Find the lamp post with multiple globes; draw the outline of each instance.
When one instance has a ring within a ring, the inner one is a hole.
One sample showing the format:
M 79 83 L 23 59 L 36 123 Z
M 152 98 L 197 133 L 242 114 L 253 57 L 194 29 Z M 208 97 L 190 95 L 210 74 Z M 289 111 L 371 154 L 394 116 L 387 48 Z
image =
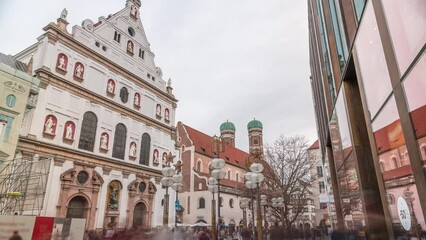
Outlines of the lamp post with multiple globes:
M 215 202 L 215 198 L 214 196 L 218 191 L 218 184 L 217 180 L 212 177 L 211 176 L 208 180 L 208 189 L 212 194 L 212 199 L 211 212 L 212 230 L 212 239 L 216 239 L 216 211 L 215 206 L 216 206 Z
M 261 213 L 260 198 L 260 183 L 264 180 L 264 176 L 262 172 L 264 168 L 262 164 L 257 162 L 257 158 L 255 158 L 255 162 L 250 166 L 250 170 L 251 172 L 246 173 L 246 179 L 248 180 L 246 183 L 246 187 L 250 189 L 257 189 L 256 195 L 257 207 L 257 219 L 256 223 L 257 231 L 257 238 L 258 240 L 262 240 L 263 238 L 262 217 Z

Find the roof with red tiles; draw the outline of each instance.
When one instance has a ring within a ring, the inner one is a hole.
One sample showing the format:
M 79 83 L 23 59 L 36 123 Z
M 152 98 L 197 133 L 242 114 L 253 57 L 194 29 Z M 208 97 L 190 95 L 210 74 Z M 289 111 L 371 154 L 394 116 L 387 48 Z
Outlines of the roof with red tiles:
M 310 150 L 315 149 L 319 149 L 319 141 L 317 140 L 307 149 Z
M 183 125 L 189 137 L 192 141 L 195 147 L 195 152 L 214 158 L 215 156 L 212 150 L 211 143 L 212 137 L 195 129 L 190 127 L 184 124 Z M 225 144 L 224 151 L 219 154 L 219 157 L 225 160 L 229 164 L 243 168 L 247 168 L 244 165 L 245 160 L 249 155 L 249 153 L 243 151 L 237 148 Z

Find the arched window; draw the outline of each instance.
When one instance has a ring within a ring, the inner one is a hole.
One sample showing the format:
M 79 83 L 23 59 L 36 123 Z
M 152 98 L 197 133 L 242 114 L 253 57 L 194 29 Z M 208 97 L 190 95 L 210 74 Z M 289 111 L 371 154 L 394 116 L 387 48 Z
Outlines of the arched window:
M 83 119 L 81 129 L 79 143 L 79 147 L 77 148 L 93 152 L 95 141 L 97 125 L 97 118 L 95 114 L 91 112 L 87 112 L 83 115 Z
M 231 178 L 231 170 L 228 170 L 227 174 L 228 176 L 228 180 L 232 179 Z
M 236 173 L 236 182 L 239 182 L 239 173 Z
M 126 142 L 127 131 L 126 128 L 123 124 L 120 123 L 116 125 L 116 126 L 114 138 L 113 149 L 112 157 L 113 157 L 125 160 L 124 159 Z
M 223 205 L 223 199 L 224 198 L 220 197 L 219 202 L 220 207 L 224 206 Z
M 141 147 L 139 161 L 140 164 L 148 166 L 149 165 L 150 149 L 150 135 L 146 133 L 142 134 Z
M 392 157 L 391 161 L 393 166 L 393 170 L 394 169 L 398 168 L 399 164 L 398 166 L 398 161 L 396 157 Z
M 230 208 L 234 208 L 234 200 L 232 198 L 229 200 L 229 204 Z
M 422 148 L 423 160 L 425 160 L 426 158 L 426 146 L 422 146 L 421 150 Z
M 379 162 L 380 166 L 380 169 L 382 173 L 385 171 L 385 166 L 383 161 L 381 161 Z
M 201 172 L 201 161 L 198 161 L 197 164 L 197 171 L 200 172 Z
M 126 87 L 122 87 L 120 91 L 120 98 L 123 103 L 127 103 L 128 99 L 129 92 L 128 91 Z
M 201 197 L 200 199 L 199 197 L 198 205 L 199 210 L 200 209 L 204 209 L 205 207 L 205 199 Z

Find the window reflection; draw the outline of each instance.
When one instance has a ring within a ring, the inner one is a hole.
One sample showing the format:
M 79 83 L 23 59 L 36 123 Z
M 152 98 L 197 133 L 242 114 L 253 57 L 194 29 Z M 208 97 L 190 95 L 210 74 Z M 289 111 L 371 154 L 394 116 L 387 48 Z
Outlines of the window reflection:
M 378 157 L 381 168 L 386 192 L 388 199 L 388 206 L 392 219 L 391 218 L 396 237 L 401 236 L 408 232 L 415 235 L 415 231 L 421 231 L 413 227 L 419 223 L 421 229 L 426 229 L 422 211 L 419 203 L 417 189 L 413 175 L 402 129 L 398 114 L 396 108 L 395 98 L 392 96 L 385 105 L 372 124 Z M 410 214 L 407 216 L 400 215 L 403 210 L 405 214 Z M 409 208 L 404 211 L 404 204 Z M 407 217 L 411 218 L 411 221 L 406 221 Z M 397 205 L 392 199 L 397 199 Z
M 368 1 L 354 45 L 358 60 L 359 77 L 362 81 L 369 111 L 370 111 L 370 117 L 373 118 L 390 94 L 392 89 L 389 75 L 384 55 L 383 49 L 373 8 L 372 1 Z
M 422 0 L 400 0 L 396 1 L 382 0 L 382 3 L 391 37 L 399 68 L 401 75 L 407 70 L 407 68 L 424 45 L 426 41 L 426 1 Z

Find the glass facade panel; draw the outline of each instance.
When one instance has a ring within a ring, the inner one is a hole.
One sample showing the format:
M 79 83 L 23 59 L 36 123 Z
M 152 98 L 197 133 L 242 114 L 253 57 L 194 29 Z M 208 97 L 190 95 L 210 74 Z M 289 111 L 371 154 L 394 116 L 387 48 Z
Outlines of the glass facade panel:
M 348 122 L 346 109 L 344 103 L 344 95 L 342 90 L 338 97 L 335 108 L 333 112 L 332 118 L 330 121 L 330 131 L 332 143 L 334 160 L 337 170 L 341 166 L 345 159 L 348 157 L 352 150 L 352 142 L 349 130 L 349 126 Z
M 359 77 L 362 81 L 367 102 L 367 106 L 372 119 L 376 115 L 379 109 L 390 95 L 392 88 L 379 33 L 371 1 L 369 1 L 366 6 L 363 18 L 361 22 L 354 46 L 355 47 L 355 51 L 358 57 Z
M 329 3 L 333 28 L 333 32 L 335 37 L 336 43 L 336 47 L 338 55 L 339 61 L 339 68 L 341 72 L 345 66 L 348 55 L 344 29 L 343 29 L 341 16 L 340 13 L 340 9 L 338 3 L 338 1 L 334 0 L 329 0 Z
M 354 0 L 354 4 L 355 14 L 356 16 L 358 21 L 360 20 L 362 13 L 363 10 L 365 5 L 365 0 Z
M 398 0 L 396 1 L 382 0 L 383 6 L 395 53 L 401 75 L 406 71 L 408 67 L 424 45 L 426 41 L 426 1 L 422 0 Z
M 382 174 L 388 201 L 388 206 L 395 235 L 396 238 L 408 235 L 416 236 L 416 231 L 421 230 L 414 227 L 418 224 L 421 229 L 426 229 L 425 222 L 423 218 L 423 213 L 419 201 L 417 190 L 406 146 L 401 124 L 397 110 L 394 97 L 392 96 L 385 105 L 372 124 L 372 128 L 374 135 L 379 162 L 382 166 L 383 170 Z
M 327 81 L 329 89 L 330 96 L 332 104 L 334 103 L 336 95 L 335 85 L 332 74 L 331 70 L 329 54 L 328 49 L 327 35 L 325 31 L 324 19 L 322 7 L 322 4 L 320 0 L 317 0 L 316 3 L 318 18 L 319 23 L 318 21 L 319 30 L 321 41 L 321 45 L 323 61 L 324 61 L 323 66 L 325 68 L 325 72 L 327 75 Z

